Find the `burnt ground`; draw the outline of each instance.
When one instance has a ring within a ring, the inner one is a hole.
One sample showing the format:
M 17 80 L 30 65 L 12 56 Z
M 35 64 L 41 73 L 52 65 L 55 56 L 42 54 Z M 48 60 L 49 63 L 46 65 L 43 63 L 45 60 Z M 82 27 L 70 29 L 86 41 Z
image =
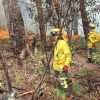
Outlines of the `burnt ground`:
M 6 68 L 8 71 L 11 82 L 13 86 L 17 88 L 17 89 L 14 90 L 19 94 L 30 91 L 31 90 L 35 90 L 40 82 L 43 75 L 43 74 L 41 71 L 39 72 L 36 70 L 40 67 L 45 68 L 41 61 L 44 58 L 46 62 L 46 59 L 45 52 L 42 52 L 38 50 L 37 59 L 35 56 L 33 60 L 28 58 L 26 60 L 22 60 L 23 66 L 20 66 L 18 62 L 17 58 L 15 58 L 13 54 L 11 49 L 11 45 L 9 40 L 0 40 L 0 48 L 2 49 L 3 59 L 4 59 L 6 64 Z M 75 90 L 73 88 L 73 84 L 71 84 L 69 85 L 70 89 L 70 91 L 68 95 L 66 96 L 66 100 L 100 100 L 100 70 L 99 68 L 100 64 L 98 63 L 97 65 L 93 65 L 93 63 L 87 63 L 87 50 L 83 48 L 76 50 L 74 55 L 73 56 L 71 65 L 68 76 L 71 78 L 72 78 L 73 82 L 76 82 L 80 84 L 84 89 L 81 94 L 77 94 Z M 35 99 L 37 100 L 64 100 L 61 98 L 56 96 L 56 93 L 52 89 L 57 87 L 60 88 L 58 80 L 54 77 L 53 73 L 52 60 L 51 60 L 50 64 L 50 68 L 51 74 L 46 74 L 44 79 L 41 85 L 41 87 L 45 87 L 44 88 L 42 91 L 42 96 L 38 98 Z M 3 68 L 1 62 L 0 63 L 0 81 L 2 84 L 2 88 L 6 90 L 8 90 L 8 87 L 7 82 Z M 16 99 L 17 100 L 31 100 L 31 94 L 27 94 Z M 76 73 L 80 71 L 88 71 L 90 72 L 85 75 L 81 76 L 76 75 L 78 74 Z M 0 95 L 0 100 L 2 100 L 2 97 L 8 93 L 5 92 L 1 94 Z M 78 88 L 79 90 L 79 87 Z

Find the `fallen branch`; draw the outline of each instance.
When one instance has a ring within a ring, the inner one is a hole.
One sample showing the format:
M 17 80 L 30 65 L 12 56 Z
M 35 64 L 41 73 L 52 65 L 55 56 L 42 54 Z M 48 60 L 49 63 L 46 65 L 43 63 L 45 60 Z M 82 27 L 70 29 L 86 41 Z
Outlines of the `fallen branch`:
M 35 98 L 40 97 L 41 93 L 42 95 L 42 90 L 43 89 L 45 88 L 40 88 L 42 89 L 39 89 L 40 90 L 35 93 L 34 92 L 34 96 Z M 33 92 L 33 90 L 30 91 L 17 95 L 16 98 L 29 94 Z
M 23 96 L 27 94 L 29 94 L 33 92 L 33 90 L 30 91 L 17 95 L 16 98 Z

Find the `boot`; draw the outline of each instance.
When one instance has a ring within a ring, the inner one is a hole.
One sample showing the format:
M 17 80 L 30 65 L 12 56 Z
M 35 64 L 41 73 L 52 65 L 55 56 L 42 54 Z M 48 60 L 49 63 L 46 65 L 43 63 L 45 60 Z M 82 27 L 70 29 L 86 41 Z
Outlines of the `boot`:
M 92 63 L 95 65 L 97 65 L 97 62 L 94 62 L 96 63 Z
M 67 84 L 71 83 L 72 81 L 72 79 L 67 79 Z
M 91 63 L 91 58 L 88 58 L 88 59 L 87 63 Z
M 63 90 L 65 93 L 69 93 L 69 88 L 63 88 Z
M 97 59 L 94 59 L 94 63 L 92 64 L 97 65 L 99 63 L 95 60 Z
M 99 63 L 95 62 L 92 64 L 96 65 Z

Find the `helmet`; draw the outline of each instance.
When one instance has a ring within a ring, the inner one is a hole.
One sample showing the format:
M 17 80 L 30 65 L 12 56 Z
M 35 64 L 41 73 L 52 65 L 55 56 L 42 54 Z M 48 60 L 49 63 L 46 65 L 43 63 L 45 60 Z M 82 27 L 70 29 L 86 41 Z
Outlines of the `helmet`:
M 53 29 L 52 33 L 51 31 L 52 36 L 58 35 L 60 31 L 60 29 L 58 28 L 54 28 L 56 29 Z
M 95 29 L 95 25 L 94 24 L 90 24 L 90 28 L 91 28 Z

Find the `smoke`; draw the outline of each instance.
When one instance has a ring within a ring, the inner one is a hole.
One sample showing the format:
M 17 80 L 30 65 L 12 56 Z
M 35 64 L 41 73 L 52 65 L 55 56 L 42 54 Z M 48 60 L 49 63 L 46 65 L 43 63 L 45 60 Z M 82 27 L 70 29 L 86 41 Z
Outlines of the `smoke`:
M 7 21 L 5 15 L 3 6 L 2 1 L 3 0 L 0 0 L 0 26 L 3 27 L 1 26 L 7 27 Z
M 18 0 L 21 1 L 17 3 L 19 4 L 22 15 L 24 22 L 24 26 L 26 30 L 27 28 L 27 32 L 30 34 L 34 33 L 34 34 L 39 32 L 38 27 L 37 28 L 38 24 L 37 21 L 36 23 L 33 17 L 33 19 L 29 18 L 29 11 L 28 13 L 26 8 L 28 5 L 26 3 L 31 4 L 30 0 Z M 4 8 L 3 7 L 2 0 L 0 0 L 0 27 L 5 26 L 3 27 L 7 28 L 7 21 L 5 15 Z M 24 3 L 22 3 L 23 1 Z
M 29 17 L 30 13 L 27 9 L 28 7 L 31 8 L 32 7 L 31 4 L 30 0 L 19 0 L 19 2 L 18 2 L 21 9 L 21 11 L 23 18 L 25 27 L 27 30 L 29 35 L 30 34 L 35 34 L 39 33 L 39 26 L 37 22 L 36 23 L 34 17 L 33 18 Z M 32 12 L 33 16 L 35 16 L 35 14 L 38 12 Z M 33 9 L 36 10 L 36 8 Z M 29 4 L 29 5 L 28 6 L 28 4 Z

